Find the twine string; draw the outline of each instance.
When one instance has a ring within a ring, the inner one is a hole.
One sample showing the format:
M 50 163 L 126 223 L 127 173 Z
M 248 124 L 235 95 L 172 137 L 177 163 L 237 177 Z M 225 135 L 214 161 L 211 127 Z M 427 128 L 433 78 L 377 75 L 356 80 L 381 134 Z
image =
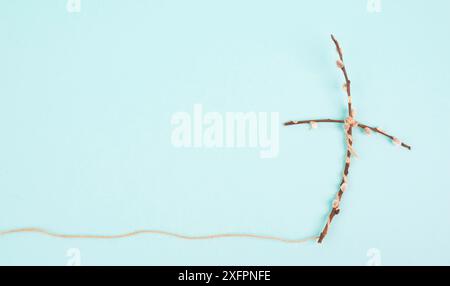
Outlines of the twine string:
M 108 235 L 84 234 L 68 234 L 52 232 L 42 228 L 19 228 L 0 231 L 0 236 L 4 236 L 21 233 L 29 233 L 40 234 L 51 237 L 65 239 L 119 239 L 132 237 L 146 234 L 151 235 L 158 235 L 172 237 L 185 240 L 207 240 L 225 238 L 244 238 L 253 239 L 268 240 L 294 244 L 303 243 L 310 241 L 317 240 L 319 236 L 314 236 L 301 239 L 290 239 L 276 236 L 262 235 L 248 233 L 221 233 L 198 236 L 194 236 L 159 230 L 153 230 L 141 229 L 125 233 Z

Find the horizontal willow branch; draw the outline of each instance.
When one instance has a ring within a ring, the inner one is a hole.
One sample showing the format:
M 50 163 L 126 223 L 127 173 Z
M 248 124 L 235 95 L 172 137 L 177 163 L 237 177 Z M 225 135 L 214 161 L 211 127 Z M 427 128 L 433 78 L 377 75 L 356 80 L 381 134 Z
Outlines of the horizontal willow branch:
M 283 124 L 286 126 L 297 125 L 306 124 L 310 124 L 314 122 L 319 123 L 336 123 L 345 124 L 344 120 L 328 119 L 315 119 L 313 120 L 292 121 L 290 121 Z M 377 127 L 372 127 L 365 124 L 361 123 L 358 122 L 358 127 L 362 129 L 366 129 L 367 128 L 374 132 L 382 135 L 389 138 L 389 139 L 393 140 L 397 137 L 395 137 L 385 132 L 379 128 Z M 400 145 L 405 148 L 409 150 L 411 150 L 411 146 L 402 142 L 401 141 Z

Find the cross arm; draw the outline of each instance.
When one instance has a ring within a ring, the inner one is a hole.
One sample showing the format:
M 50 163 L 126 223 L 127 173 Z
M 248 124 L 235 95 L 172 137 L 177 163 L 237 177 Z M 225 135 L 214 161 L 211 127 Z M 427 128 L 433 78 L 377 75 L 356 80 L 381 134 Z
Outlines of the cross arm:
M 400 141 L 395 137 L 389 134 L 377 127 L 372 127 L 365 124 L 361 123 L 358 122 L 358 127 L 365 130 L 367 134 L 369 129 L 370 130 L 377 133 L 389 138 L 390 139 L 395 143 L 409 150 L 411 150 L 411 146 L 405 143 Z
M 395 137 L 389 134 L 377 127 L 372 127 L 368 125 L 361 123 L 358 122 L 357 128 L 358 127 L 362 129 L 367 133 L 371 131 L 382 135 L 389 138 L 389 139 L 403 147 L 409 150 L 411 150 L 411 146 L 403 142 L 401 142 Z M 316 123 L 335 123 L 344 124 L 345 122 L 344 120 L 330 119 L 312 119 L 310 120 L 294 121 L 290 121 L 283 124 L 286 126 L 296 125 L 307 124 L 311 124 L 312 126 Z
M 344 120 L 326 119 L 314 119 L 312 120 L 294 121 L 290 121 L 283 124 L 286 126 L 294 125 L 307 124 L 312 124 L 321 122 L 334 123 L 344 123 Z

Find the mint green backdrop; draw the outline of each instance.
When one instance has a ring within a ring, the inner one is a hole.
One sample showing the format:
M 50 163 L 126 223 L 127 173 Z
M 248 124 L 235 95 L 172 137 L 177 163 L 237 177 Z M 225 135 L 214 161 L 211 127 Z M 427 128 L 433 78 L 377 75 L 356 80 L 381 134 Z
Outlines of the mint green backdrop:
M 280 127 L 280 152 L 277 158 L 260 160 L 257 149 L 176 149 L 171 144 L 171 115 L 178 111 L 191 111 L 194 103 L 201 103 L 206 111 L 279 111 L 281 121 L 322 116 L 340 118 L 345 115 L 345 96 L 341 90 L 342 76 L 335 66 L 336 53 L 329 36 L 333 32 L 342 44 L 353 87 L 354 102 L 360 121 L 382 127 L 413 146 L 412 152 L 399 148 L 380 136 L 368 137 L 358 131 L 353 135 L 359 158 L 352 163 L 349 188 L 343 200 L 341 213 L 334 222 L 324 244 L 288 244 L 250 239 L 224 239 L 209 241 L 187 241 L 148 235 L 119 240 L 65 240 L 33 234 L 22 234 L 0 237 L 0 264 L 66 265 L 71 248 L 79 249 L 82 265 L 112 264 L 176 265 L 247 264 L 270 265 L 364 265 L 375 259 L 383 265 L 414 264 L 450 264 L 450 128 L 450 72 L 449 1 L 381 0 L 382 12 L 368 12 L 365 0 L 329 1 L 165 1 L 161 0 L 131 1 L 82 0 L 80 13 L 68 13 L 65 1 L 22 1 L 3 1 L 0 5 L 0 230 L 36 226 L 58 232 L 112 234 L 141 228 L 160 229 L 194 235 L 222 232 L 246 232 L 296 238 L 319 234 L 324 223 L 342 171 L 345 146 L 341 127 L 325 123 L 312 132 L 306 127 Z

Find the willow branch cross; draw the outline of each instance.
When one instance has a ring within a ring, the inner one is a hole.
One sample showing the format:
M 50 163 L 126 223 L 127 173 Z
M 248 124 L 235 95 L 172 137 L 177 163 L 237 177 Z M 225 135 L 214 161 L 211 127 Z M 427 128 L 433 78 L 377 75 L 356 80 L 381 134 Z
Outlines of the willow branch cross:
M 342 50 L 338 42 L 332 34 L 331 38 L 335 45 L 339 58 L 336 62 L 337 66 L 343 73 L 345 80 L 343 87 L 347 94 L 348 104 L 348 117 L 343 120 L 331 119 L 317 119 L 297 121 L 290 121 L 285 123 L 285 126 L 305 124 L 310 124 L 312 128 L 316 128 L 318 123 L 338 123 L 344 125 L 344 132 L 346 140 L 347 149 L 344 170 L 340 186 L 335 198 L 332 203 L 332 208 L 327 219 L 327 221 L 318 239 L 318 243 L 322 243 L 329 230 L 330 225 L 334 217 L 340 213 L 340 204 L 343 195 L 347 188 L 348 180 L 348 174 L 352 156 L 358 157 L 352 146 L 353 142 L 352 133 L 352 129 L 358 127 L 364 130 L 367 135 L 369 135 L 373 132 L 380 134 L 389 138 L 395 144 L 411 150 L 410 146 L 402 142 L 394 136 L 388 134 L 379 128 L 366 125 L 355 120 L 355 111 L 352 107 L 351 84 L 344 61 Z
M 109 235 L 93 234 L 72 234 L 56 233 L 40 228 L 20 228 L 0 231 L 0 236 L 18 233 L 38 233 L 52 237 L 68 239 L 116 239 L 135 236 L 143 234 L 163 235 L 188 240 L 200 240 L 235 237 L 246 238 L 253 238 L 279 241 L 287 243 L 300 243 L 315 239 L 318 239 L 318 243 L 321 243 L 327 234 L 331 223 L 333 219 L 340 211 L 340 203 L 343 195 L 347 187 L 349 169 L 352 156 L 357 156 L 352 147 L 353 142 L 352 133 L 352 129 L 358 127 L 364 130 L 369 135 L 372 131 L 387 137 L 395 144 L 411 150 L 410 146 L 402 142 L 395 137 L 390 135 L 376 127 L 371 127 L 355 120 L 355 112 L 352 106 L 350 87 L 350 83 L 344 61 L 341 47 L 332 34 L 332 39 L 336 47 L 339 57 L 337 64 L 338 68 L 342 70 L 345 80 L 344 88 L 348 96 L 348 116 L 345 120 L 327 119 L 319 119 L 287 122 L 285 125 L 289 125 L 310 124 L 312 128 L 316 128 L 319 122 L 343 124 L 347 148 L 347 152 L 342 180 L 335 199 L 332 204 L 332 209 L 329 215 L 325 226 L 319 237 L 316 236 L 303 239 L 287 239 L 279 237 L 253 234 L 233 233 L 223 233 L 198 236 L 192 236 L 160 230 L 144 229 L 137 230 L 126 233 Z

